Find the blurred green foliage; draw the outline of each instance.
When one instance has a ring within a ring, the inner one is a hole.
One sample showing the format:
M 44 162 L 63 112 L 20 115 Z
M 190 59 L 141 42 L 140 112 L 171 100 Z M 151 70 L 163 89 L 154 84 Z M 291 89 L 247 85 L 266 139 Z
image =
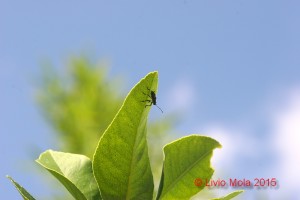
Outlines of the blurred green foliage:
M 45 117 L 57 134 L 57 138 L 59 142 L 61 150 L 67 152 L 82 154 L 92 158 L 94 152 L 99 139 L 119 109 L 124 98 L 120 87 L 123 83 L 123 78 L 117 77 L 108 79 L 108 67 L 104 64 L 95 64 L 85 57 L 72 57 L 64 74 L 61 69 L 57 70 L 52 66 L 48 66 L 44 68 L 42 82 L 38 92 L 38 102 Z M 166 143 L 175 138 L 171 136 L 175 133 L 174 125 L 178 120 L 178 116 L 174 114 L 166 115 L 165 113 L 161 118 L 149 123 L 148 130 L 148 134 L 149 154 L 155 182 L 159 181 L 160 177 L 163 157 L 162 148 Z
M 106 68 L 102 66 L 97 66 L 92 64 L 85 58 L 73 58 L 68 66 L 66 76 L 59 75 L 58 72 L 48 66 L 44 71 L 43 82 L 38 94 L 38 101 L 46 118 L 54 128 L 58 134 L 60 141 L 61 148 L 65 151 L 82 154 L 92 157 L 92 154 L 102 133 L 106 128 L 118 110 L 121 104 L 121 99 L 117 94 L 116 90 L 117 82 L 113 81 L 108 82 L 106 79 Z

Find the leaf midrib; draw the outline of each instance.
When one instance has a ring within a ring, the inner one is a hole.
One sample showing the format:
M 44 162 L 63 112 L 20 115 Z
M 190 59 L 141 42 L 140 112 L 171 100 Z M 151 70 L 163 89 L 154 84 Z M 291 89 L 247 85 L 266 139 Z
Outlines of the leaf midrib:
M 199 161 L 200 162 L 203 159 L 211 152 L 213 151 L 208 151 L 204 154 L 185 170 L 184 170 L 182 174 L 175 179 L 176 180 L 171 182 L 173 183 L 165 190 L 167 192 L 163 192 L 161 198 L 162 200 L 163 198 L 167 193 L 173 189 L 173 188 L 181 178 L 187 174 L 189 170 L 190 170 L 197 165 Z

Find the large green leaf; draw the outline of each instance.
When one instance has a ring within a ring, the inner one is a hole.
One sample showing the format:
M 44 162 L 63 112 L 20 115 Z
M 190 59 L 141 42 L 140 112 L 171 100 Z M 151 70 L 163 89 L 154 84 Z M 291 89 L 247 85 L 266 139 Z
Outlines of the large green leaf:
M 211 177 L 214 171 L 211 167 L 210 162 L 211 157 L 214 149 L 221 146 L 217 141 L 211 138 L 203 136 L 195 135 L 189 135 L 191 136 L 184 137 L 165 146 L 164 149 L 165 158 L 161 181 L 157 197 L 157 199 L 188 199 L 190 198 L 204 188 L 204 184 L 198 187 L 195 186 L 194 182 L 196 178 L 200 178 L 202 180 L 209 180 Z
M 19 192 L 23 198 L 25 200 L 35 200 L 26 190 L 15 181 L 9 176 L 6 176 L 14 185 Z
M 48 150 L 43 153 L 40 156 L 36 161 L 38 163 L 46 169 L 61 182 L 72 195 L 75 199 L 80 200 L 92 200 L 101 199 L 100 193 L 95 179 L 93 175 L 92 169 L 92 165 L 91 161 L 88 157 L 81 155 L 68 153 L 58 152 L 52 150 Z
M 223 197 L 211 199 L 214 200 L 228 200 L 232 199 L 244 191 L 242 190 L 239 190 L 235 191 Z
M 150 90 L 156 92 L 158 83 L 158 72 L 151 72 L 137 84 L 130 92 L 126 98 L 121 108 L 110 125 L 104 133 L 100 140 L 94 156 L 93 165 L 93 170 L 102 195 L 103 199 L 152 199 L 153 193 L 153 181 L 148 154 L 148 150 L 146 138 L 146 129 L 147 119 L 150 108 L 150 106 L 144 107 L 150 103 L 148 102 L 141 102 L 147 99 L 151 99 L 145 94 L 150 94 Z

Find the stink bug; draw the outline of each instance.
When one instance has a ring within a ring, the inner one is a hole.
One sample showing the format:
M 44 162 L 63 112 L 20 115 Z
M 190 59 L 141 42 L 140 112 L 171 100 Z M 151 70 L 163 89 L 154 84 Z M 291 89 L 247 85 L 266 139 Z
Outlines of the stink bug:
M 147 105 L 146 103 L 145 107 L 150 106 L 153 104 L 154 105 L 158 107 L 161 111 L 163 113 L 162 109 L 158 106 L 157 105 L 156 99 L 156 95 L 154 91 L 153 91 L 148 88 L 146 88 L 150 91 L 150 95 L 143 92 L 143 94 L 151 98 L 151 100 L 148 99 L 141 102 L 147 102 L 151 103 Z

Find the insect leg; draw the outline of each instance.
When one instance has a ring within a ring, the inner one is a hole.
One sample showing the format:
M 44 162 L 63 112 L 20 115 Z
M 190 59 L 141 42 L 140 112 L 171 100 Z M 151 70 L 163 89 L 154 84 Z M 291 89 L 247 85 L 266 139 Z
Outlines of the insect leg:
M 143 100 L 145 101 L 140 101 L 143 102 L 153 102 L 150 100 Z
M 149 100 L 147 100 L 151 103 L 147 105 L 146 103 L 145 107 L 150 106 L 152 106 L 153 102 Z
M 150 95 L 143 92 L 143 94 L 149 97 L 150 98 L 152 97 Z

